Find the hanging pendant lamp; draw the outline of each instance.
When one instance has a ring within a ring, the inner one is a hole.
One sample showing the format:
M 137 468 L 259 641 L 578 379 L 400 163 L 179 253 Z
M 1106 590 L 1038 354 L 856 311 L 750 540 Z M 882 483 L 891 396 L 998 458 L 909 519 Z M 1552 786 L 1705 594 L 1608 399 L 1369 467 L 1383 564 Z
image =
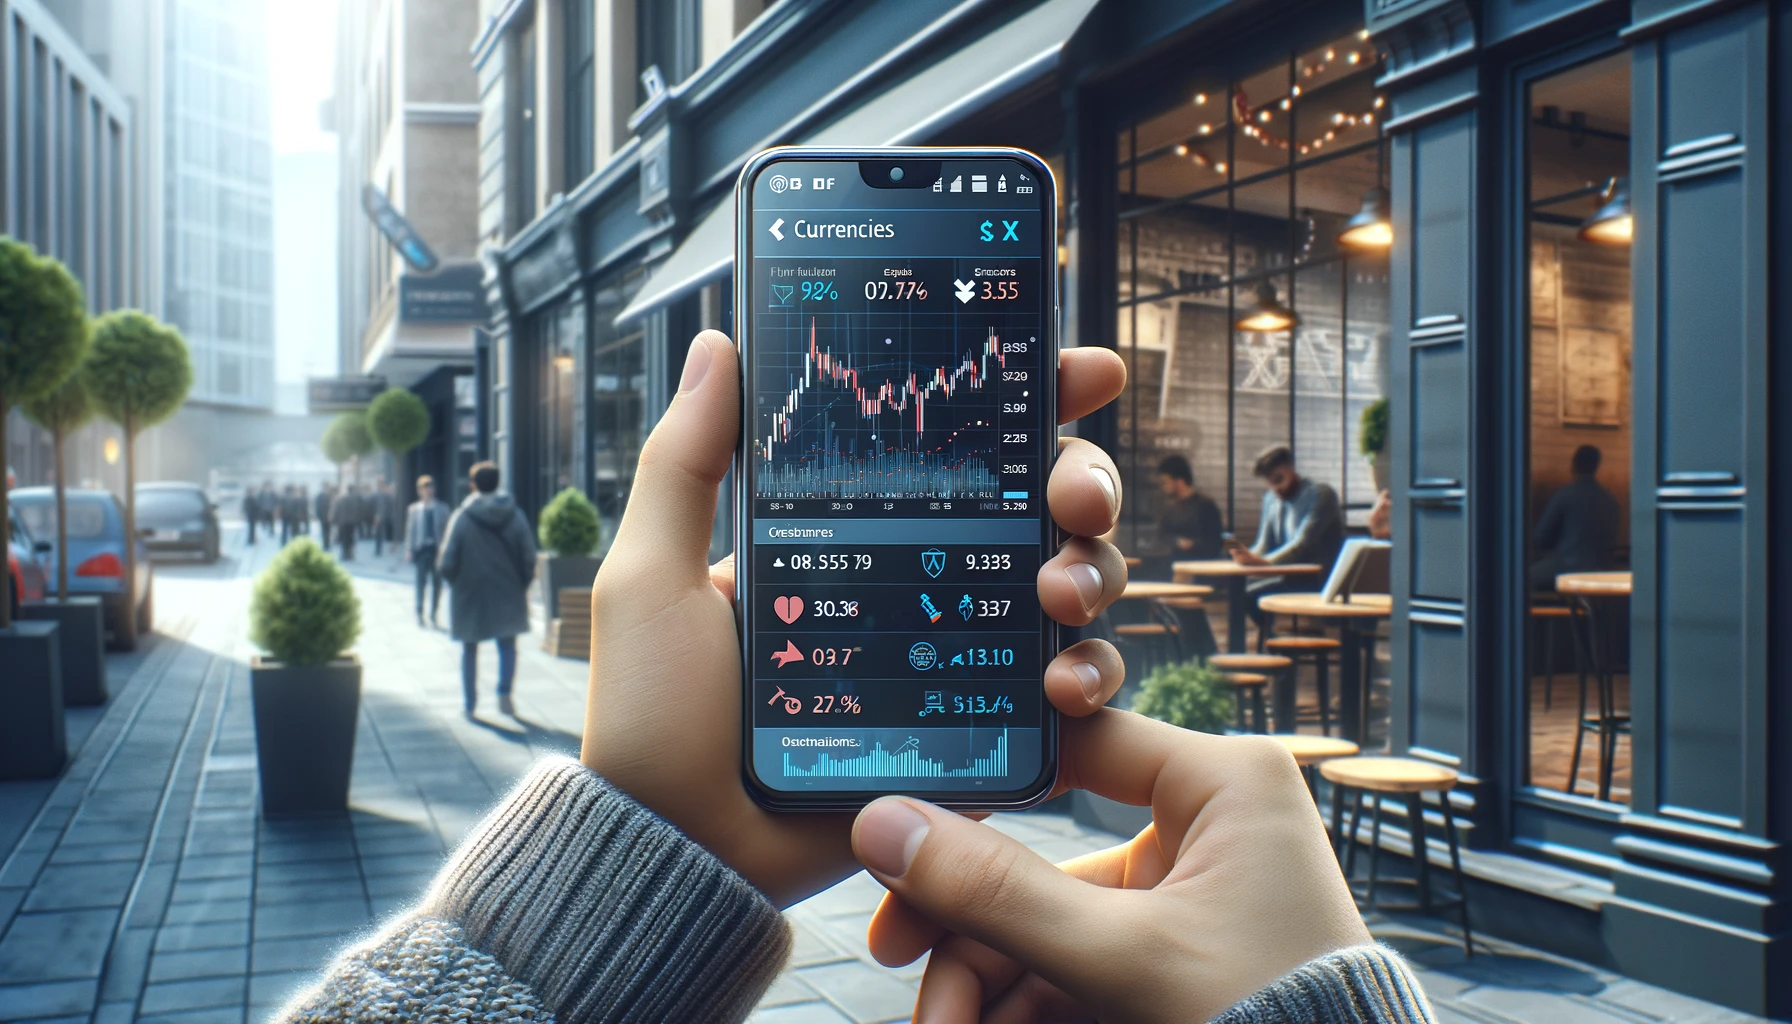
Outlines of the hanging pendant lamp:
M 1287 330 L 1299 323 L 1299 317 L 1290 309 L 1278 301 L 1276 289 L 1268 281 L 1257 285 L 1257 303 L 1235 321 L 1236 329 L 1245 331 L 1272 332 Z
M 1627 177 L 1613 177 L 1602 194 L 1603 204 L 1595 214 L 1582 223 L 1578 230 L 1578 238 L 1598 244 L 1616 246 L 1631 244 L 1634 230 Z
M 1340 244 L 1354 249 L 1384 249 L 1391 246 L 1393 239 L 1389 192 L 1383 187 L 1378 185 L 1364 192 L 1361 209 L 1348 220 L 1336 239 Z

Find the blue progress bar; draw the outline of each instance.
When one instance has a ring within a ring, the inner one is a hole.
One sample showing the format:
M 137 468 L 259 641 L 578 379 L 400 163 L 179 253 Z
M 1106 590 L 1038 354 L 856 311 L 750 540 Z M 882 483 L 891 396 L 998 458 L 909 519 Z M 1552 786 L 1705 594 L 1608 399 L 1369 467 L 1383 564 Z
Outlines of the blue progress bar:
M 1028 492 L 1024 491 L 1004 491 L 1001 497 L 1005 500 L 1023 500 L 1028 498 Z

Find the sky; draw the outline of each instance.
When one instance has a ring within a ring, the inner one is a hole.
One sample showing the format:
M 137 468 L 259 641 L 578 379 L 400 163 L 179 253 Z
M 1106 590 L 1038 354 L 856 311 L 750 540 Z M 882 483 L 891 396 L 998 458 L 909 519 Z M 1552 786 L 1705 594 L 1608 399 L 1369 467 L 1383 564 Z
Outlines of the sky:
M 271 130 L 273 146 L 274 316 L 276 412 L 289 415 L 305 413 L 304 382 L 309 377 L 336 376 L 339 371 L 337 288 L 337 138 L 320 124 L 320 106 L 334 94 L 335 22 L 338 0 L 265 0 L 268 20 Z

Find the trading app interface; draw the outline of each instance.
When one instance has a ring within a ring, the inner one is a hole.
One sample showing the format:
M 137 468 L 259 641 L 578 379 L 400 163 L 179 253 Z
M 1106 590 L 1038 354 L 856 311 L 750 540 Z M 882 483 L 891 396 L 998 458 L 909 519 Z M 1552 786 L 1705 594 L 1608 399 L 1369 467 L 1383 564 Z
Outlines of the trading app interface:
M 755 566 L 749 646 L 755 773 L 765 786 L 780 791 L 874 790 L 991 793 L 1024 789 L 1042 774 L 1044 631 L 1034 582 L 1050 537 L 1042 514 L 1046 460 L 1054 448 L 1046 251 L 1046 188 L 1025 162 L 997 159 L 944 162 L 939 180 L 919 189 L 880 189 L 865 184 L 855 163 L 774 163 L 754 183 L 749 291 L 748 554 Z

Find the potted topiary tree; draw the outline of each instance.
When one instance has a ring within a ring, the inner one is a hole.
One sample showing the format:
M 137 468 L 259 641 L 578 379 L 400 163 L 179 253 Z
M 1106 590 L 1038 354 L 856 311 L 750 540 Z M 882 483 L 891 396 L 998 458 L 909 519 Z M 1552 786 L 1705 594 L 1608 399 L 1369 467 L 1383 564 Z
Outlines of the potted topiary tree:
M 357 659 L 345 653 L 360 633 L 360 605 L 348 572 L 306 536 L 284 547 L 255 581 L 250 608 L 250 639 L 268 655 L 255 658 L 251 667 L 252 699 L 263 810 L 267 816 L 340 813 L 346 811 L 361 687 L 361 666 Z
M 0 236 L 0 464 L 7 454 L 6 426 L 11 406 L 34 398 L 60 385 L 79 365 L 88 343 L 82 289 L 58 262 L 37 255 L 27 244 Z M 58 629 L 54 622 L 12 621 L 16 585 L 10 578 L 8 537 L 10 522 L 5 483 L 0 483 L 0 667 L 0 761 L 0 778 L 44 778 L 60 772 L 67 757 Z
M 543 607 L 549 620 L 561 617 L 558 596 L 562 588 L 590 588 L 601 565 L 601 558 L 594 554 L 600 535 L 600 519 L 598 511 L 579 489 L 568 487 L 559 492 L 543 509 L 539 519 L 538 533 L 541 549 L 536 576 L 543 588 Z
M 371 402 L 366 412 L 366 421 L 368 433 L 373 443 L 401 458 L 428 438 L 431 424 L 428 408 L 417 395 L 407 389 L 393 388 L 381 393 Z
M 1236 706 L 1231 687 L 1221 672 L 1199 661 L 1159 665 L 1142 682 L 1131 709 L 1135 712 L 1182 728 L 1211 733 L 1222 733 L 1233 719 Z M 1082 791 L 1072 791 L 1072 815 L 1079 823 L 1126 835 L 1135 834 L 1151 821 L 1151 808 L 1134 806 Z
M 83 368 L 84 384 L 100 414 L 121 426 L 124 444 L 126 553 L 127 613 L 119 618 L 119 643 L 127 649 L 134 646 L 137 634 L 150 628 L 150 581 L 145 579 L 139 592 L 135 515 L 135 442 L 140 432 L 171 417 L 182 406 L 194 380 L 188 347 L 178 330 L 138 310 L 120 310 L 105 314 L 94 323 L 92 348 Z
M 326 428 L 319 443 L 326 457 L 338 467 L 338 483 L 342 483 L 342 465 L 374 451 L 374 443 L 368 430 L 366 414 L 362 412 L 344 412 L 337 415 Z M 355 475 L 358 479 L 358 461 Z
M 55 471 L 54 500 L 56 527 L 55 547 L 56 599 L 27 605 L 20 609 L 20 618 L 58 622 L 63 699 L 67 705 L 100 705 L 108 699 L 104 655 L 105 623 L 104 607 L 98 597 L 69 595 L 65 487 L 65 443 L 69 435 L 93 418 L 93 407 L 81 372 L 76 371 L 54 390 L 23 403 L 26 416 L 51 433 Z
M 1386 397 L 1375 400 L 1365 407 L 1361 413 L 1360 448 L 1370 465 L 1374 484 L 1377 494 L 1389 487 L 1390 466 L 1386 451 L 1389 434 L 1390 405 Z

